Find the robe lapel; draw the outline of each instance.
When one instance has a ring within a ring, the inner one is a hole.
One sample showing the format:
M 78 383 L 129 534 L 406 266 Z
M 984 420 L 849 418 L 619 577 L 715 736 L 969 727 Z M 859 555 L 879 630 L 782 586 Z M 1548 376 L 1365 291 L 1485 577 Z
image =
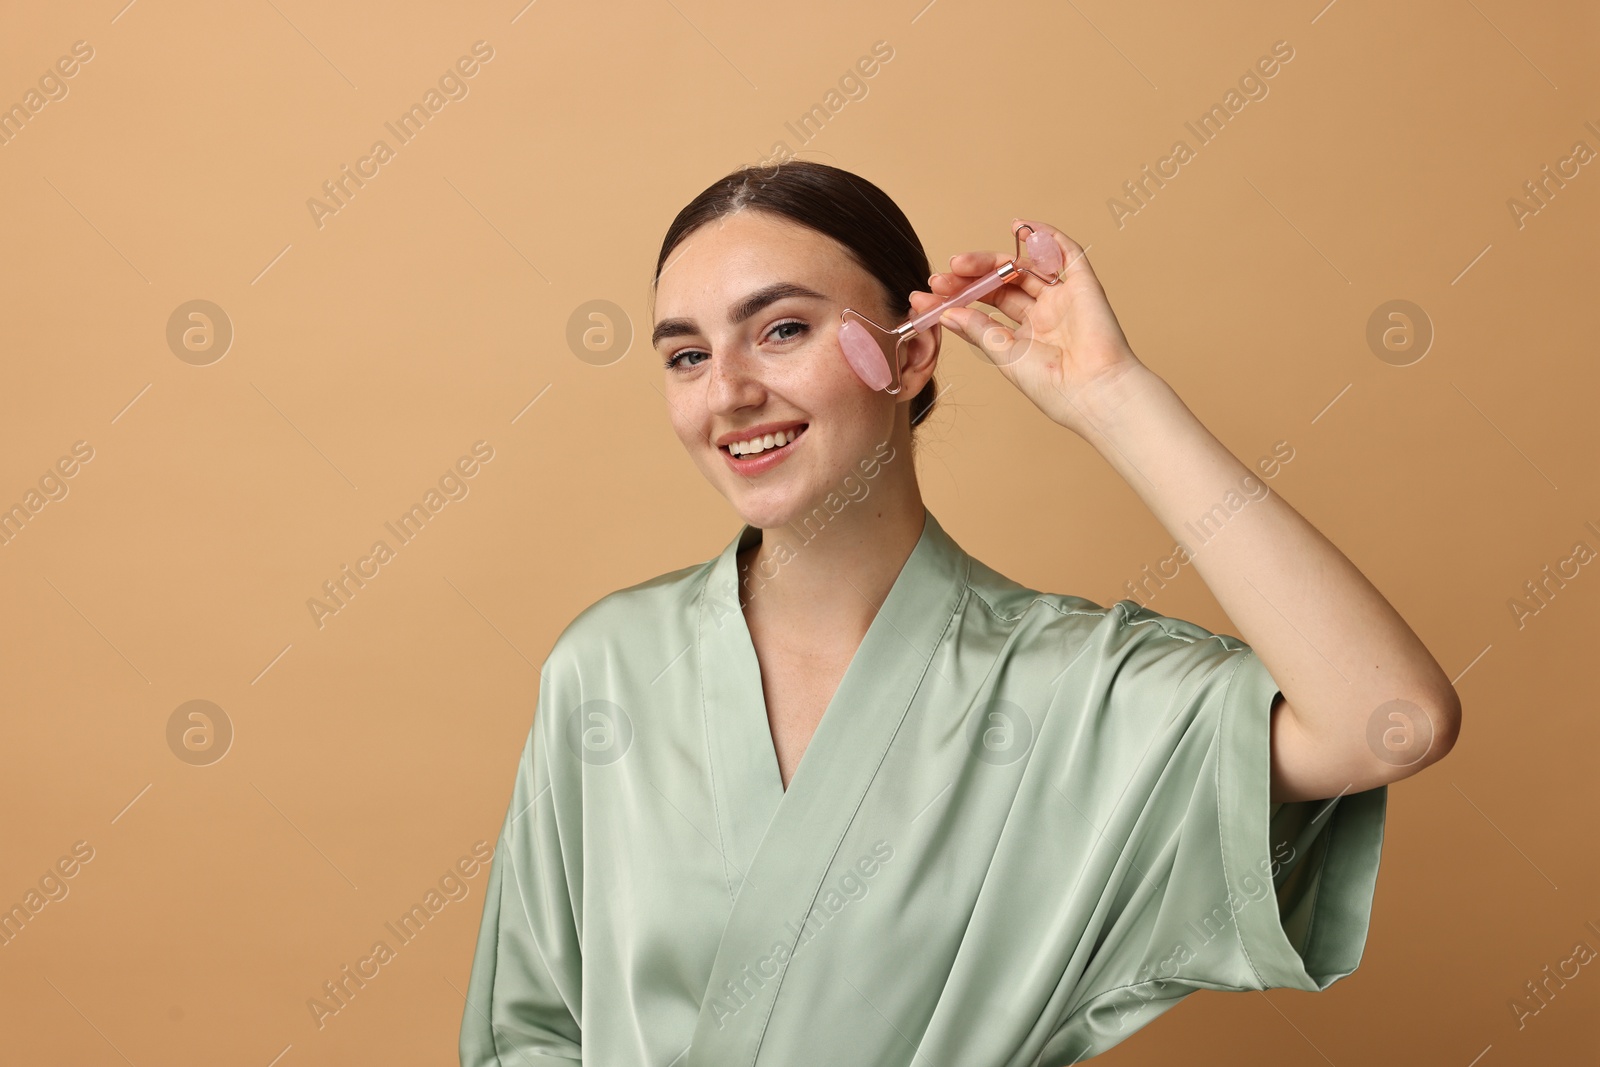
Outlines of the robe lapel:
M 759 539 L 761 530 L 746 524 L 718 558 L 701 593 L 697 641 L 704 721 L 708 742 L 716 812 L 730 901 L 737 898 L 750 865 L 774 815 L 785 795 L 767 720 L 757 657 L 738 602 L 736 553 Z
M 870 626 L 816 729 L 786 793 L 780 779 L 753 646 L 737 600 L 737 551 L 760 535 L 746 524 L 714 564 L 702 589 L 698 640 L 704 712 L 719 833 L 733 906 L 713 966 L 685 1067 L 740 1067 L 753 1064 L 790 956 L 838 848 L 890 745 L 966 590 L 970 559 L 926 510 L 922 534 Z

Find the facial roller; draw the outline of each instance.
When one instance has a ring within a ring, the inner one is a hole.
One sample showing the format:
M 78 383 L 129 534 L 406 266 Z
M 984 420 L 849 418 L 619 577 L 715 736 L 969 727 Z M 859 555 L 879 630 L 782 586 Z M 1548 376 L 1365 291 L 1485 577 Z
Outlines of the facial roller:
M 1016 256 L 974 282 L 959 293 L 892 329 L 884 327 L 850 308 L 842 310 L 838 339 L 845 358 L 860 379 L 871 389 L 883 390 L 892 395 L 900 392 L 901 345 L 938 323 L 941 314 L 948 308 L 964 306 L 989 294 L 1005 283 L 1019 281 L 1019 275 L 1030 275 L 1049 285 L 1059 284 L 1063 263 L 1061 250 L 1050 234 L 1038 231 L 1024 222 L 1014 233 L 1016 240 Z M 1035 266 L 1053 276 L 1048 278 L 1016 264 L 1026 243 L 1028 258 Z M 893 357 L 889 357 L 869 328 L 894 340 Z M 1023 239 L 1022 230 L 1028 230 L 1028 236 Z

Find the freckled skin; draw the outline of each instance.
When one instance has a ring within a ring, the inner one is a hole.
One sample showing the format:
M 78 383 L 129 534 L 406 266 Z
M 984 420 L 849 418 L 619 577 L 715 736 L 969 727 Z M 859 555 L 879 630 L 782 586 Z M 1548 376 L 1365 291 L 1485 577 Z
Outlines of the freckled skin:
M 892 441 L 898 455 L 910 455 L 909 401 L 934 372 L 939 330 L 926 332 L 909 345 L 901 392 L 893 396 L 867 388 L 846 363 L 836 341 L 841 311 L 848 306 L 887 326 L 895 324 L 882 287 L 840 244 L 818 232 L 766 212 L 747 209 L 697 229 L 672 251 L 657 287 L 654 320 L 685 317 L 696 322 L 701 333 L 663 339 L 657 352 L 663 362 L 675 352 L 695 352 L 662 373 L 672 428 L 706 479 L 724 495 L 747 523 L 766 529 L 782 526 L 820 504 L 884 440 Z M 733 471 L 711 442 L 725 432 L 762 423 L 793 420 L 808 422 L 802 448 L 770 472 L 749 479 Z M 826 301 L 790 297 L 773 303 L 738 325 L 728 325 L 728 308 L 754 290 L 779 281 L 799 284 L 828 296 Z M 915 493 L 910 463 L 886 471 L 886 483 L 907 480 Z M 809 330 L 778 326 L 787 319 L 805 322 Z
M 763 542 L 739 555 L 741 574 L 777 559 L 783 579 L 741 587 L 741 604 L 757 656 L 779 777 L 786 789 L 834 692 L 882 600 L 922 530 L 924 511 L 911 452 L 910 401 L 934 374 L 942 331 L 934 327 L 902 349 L 902 391 L 894 395 L 871 389 L 856 376 L 838 346 L 837 331 L 846 306 L 886 326 L 898 324 L 882 285 L 838 242 L 812 229 L 760 210 L 746 209 L 694 231 L 670 253 L 656 292 L 653 320 L 692 319 L 700 333 L 664 338 L 657 349 L 661 361 L 680 353 L 679 366 L 662 370 L 669 417 L 676 434 L 705 477 L 749 524 L 764 530 Z M 747 476 L 734 471 L 713 441 L 724 434 L 768 422 L 807 422 L 793 453 L 770 471 Z M 794 532 L 850 478 L 861 485 L 863 459 L 893 457 L 874 467 L 869 497 L 839 512 L 814 542 Z M 729 308 L 755 291 L 779 282 L 805 286 L 826 299 L 791 297 L 775 301 L 738 325 L 728 324 Z

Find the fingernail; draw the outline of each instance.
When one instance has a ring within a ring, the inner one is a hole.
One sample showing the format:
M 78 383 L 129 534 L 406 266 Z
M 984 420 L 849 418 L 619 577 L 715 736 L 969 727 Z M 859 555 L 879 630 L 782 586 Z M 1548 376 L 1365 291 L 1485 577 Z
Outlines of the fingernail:
M 957 324 L 954 318 L 953 313 L 949 308 L 941 313 L 939 320 L 941 324 L 953 329 L 957 328 Z

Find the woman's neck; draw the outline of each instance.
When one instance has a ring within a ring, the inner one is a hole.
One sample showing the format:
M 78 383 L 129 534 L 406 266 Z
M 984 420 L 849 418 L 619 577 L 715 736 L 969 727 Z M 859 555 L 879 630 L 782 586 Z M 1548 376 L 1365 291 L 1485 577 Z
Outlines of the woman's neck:
M 757 620 L 793 632 L 796 641 L 807 642 L 822 634 L 864 634 L 920 538 L 925 524 L 925 510 L 914 478 L 876 486 L 858 500 L 839 496 L 832 501 L 837 511 L 821 505 L 783 526 L 763 529 L 760 543 L 739 553 L 739 598 L 748 620 Z

